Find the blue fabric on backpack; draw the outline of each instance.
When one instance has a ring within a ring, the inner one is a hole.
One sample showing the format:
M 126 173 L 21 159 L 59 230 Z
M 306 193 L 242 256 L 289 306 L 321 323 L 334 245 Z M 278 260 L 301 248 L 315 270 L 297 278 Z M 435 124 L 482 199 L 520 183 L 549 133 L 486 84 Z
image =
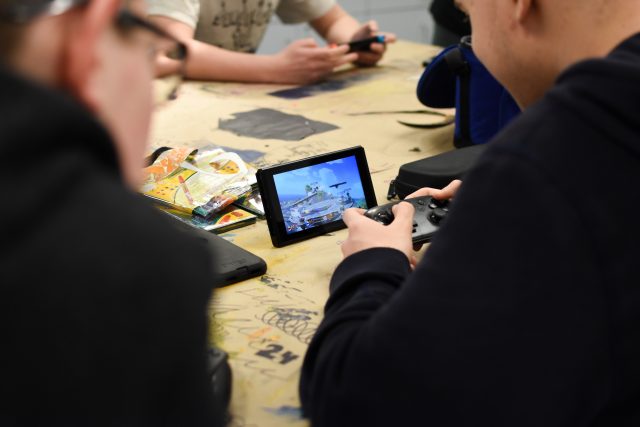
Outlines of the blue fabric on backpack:
M 456 108 L 456 117 L 454 137 L 454 145 L 458 148 L 487 142 L 514 118 L 519 114 L 521 110 L 508 92 L 489 72 L 473 53 L 470 37 L 464 37 L 459 44 L 448 47 L 431 62 L 421 77 L 417 90 L 418 98 L 422 104 L 434 108 Z

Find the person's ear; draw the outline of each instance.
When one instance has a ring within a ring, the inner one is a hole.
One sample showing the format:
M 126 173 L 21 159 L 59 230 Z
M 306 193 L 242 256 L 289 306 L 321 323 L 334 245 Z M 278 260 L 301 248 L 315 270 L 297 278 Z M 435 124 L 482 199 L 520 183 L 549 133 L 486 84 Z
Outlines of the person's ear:
M 514 4 L 514 20 L 519 24 L 524 24 L 533 12 L 536 5 L 537 0 L 512 0 Z
M 75 16 L 71 19 L 65 43 L 65 50 L 62 73 L 63 85 L 88 107 L 95 111 L 97 107 L 97 100 L 91 86 L 91 77 L 100 64 L 100 55 L 99 51 L 101 38 L 109 31 L 121 6 L 121 0 L 92 0 L 85 6 L 75 11 Z

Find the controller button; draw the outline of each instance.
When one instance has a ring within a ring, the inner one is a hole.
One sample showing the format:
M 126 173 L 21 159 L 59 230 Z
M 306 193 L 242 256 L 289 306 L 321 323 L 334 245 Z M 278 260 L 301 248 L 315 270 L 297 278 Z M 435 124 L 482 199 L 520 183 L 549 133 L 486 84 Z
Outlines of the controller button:
M 376 220 L 386 225 L 386 224 L 390 224 L 393 220 L 393 215 L 388 212 L 382 211 L 376 215 Z
M 446 217 L 447 213 L 447 211 L 441 208 L 435 208 L 431 214 L 430 213 L 429 219 L 431 222 L 437 225 Z
M 430 203 L 430 207 L 433 209 L 438 208 L 444 208 L 448 206 L 449 202 L 448 200 L 440 200 L 433 198 L 432 198 Z

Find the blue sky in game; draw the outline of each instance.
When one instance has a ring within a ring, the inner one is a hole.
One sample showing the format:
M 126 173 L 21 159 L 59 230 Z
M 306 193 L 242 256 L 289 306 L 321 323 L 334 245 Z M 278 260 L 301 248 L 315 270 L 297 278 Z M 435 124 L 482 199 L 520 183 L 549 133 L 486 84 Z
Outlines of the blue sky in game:
M 274 175 L 274 180 L 280 201 L 290 200 L 306 196 L 306 185 L 316 186 L 321 190 L 336 195 L 341 191 L 350 188 L 349 192 L 351 196 L 356 199 L 364 199 L 364 193 L 358 170 L 356 158 L 354 155 L 349 157 Z M 346 184 L 340 185 L 337 189 L 329 187 L 346 181 Z

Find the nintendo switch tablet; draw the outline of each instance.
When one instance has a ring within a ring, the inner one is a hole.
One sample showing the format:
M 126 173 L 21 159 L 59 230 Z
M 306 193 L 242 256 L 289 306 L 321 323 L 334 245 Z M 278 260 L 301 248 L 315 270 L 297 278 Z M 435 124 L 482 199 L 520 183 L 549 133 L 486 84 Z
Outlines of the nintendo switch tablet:
M 364 149 L 359 146 L 258 170 L 257 179 L 264 207 L 272 242 L 275 247 L 280 247 L 344 228 L 342 217 L 344 210 L 352 207 L 366 209 L 376 206 L 377 204 Z

